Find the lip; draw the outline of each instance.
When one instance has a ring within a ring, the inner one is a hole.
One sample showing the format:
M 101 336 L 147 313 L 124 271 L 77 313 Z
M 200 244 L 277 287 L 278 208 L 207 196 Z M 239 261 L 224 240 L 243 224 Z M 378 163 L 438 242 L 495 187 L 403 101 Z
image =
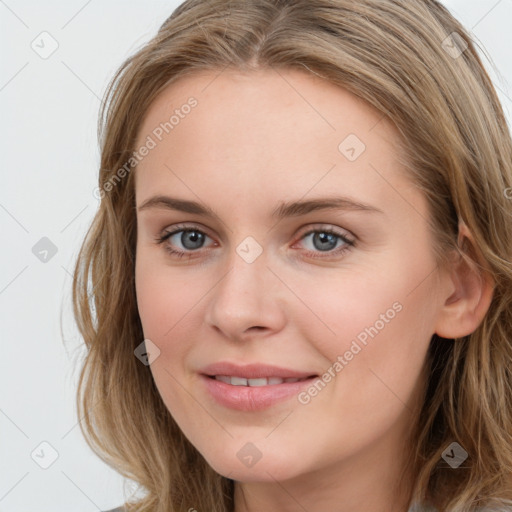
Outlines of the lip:
M 274 377 L 287 378 L 297 378 L 301 379 L 315 375 L 314 372 L 304 372 L 271 365 L 259 364 L 256 363 L 244 365 L 239 365 L 227 362 L 219 362 L 207 366 L 200 370 L 201 374 L 210 376 L 223 375 L 235 376 L 249 379 Z
M 254 364 L 241 366 L 230 363 L 217 363 L 203 368 L 200 373 L 200 378 L 210 396 L 219 404 L 230 409 L 249 412 L 263 410 L 297 395 L 303 388 L 309 386 L 319 376 L 310 372 L 305 372 L 268 365 Z M 235 376 L 250 379 L 275 377 L 286 378 L 299 378 L 304 380 L 294 382 L 254 387 L 248 386 L 236 386 L 219 381 L 211 376 L 222 375 Z

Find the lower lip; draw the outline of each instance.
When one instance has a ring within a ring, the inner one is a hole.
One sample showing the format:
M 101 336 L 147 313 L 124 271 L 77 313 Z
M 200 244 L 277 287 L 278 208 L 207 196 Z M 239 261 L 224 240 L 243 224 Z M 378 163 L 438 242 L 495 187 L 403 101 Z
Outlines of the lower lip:
M 220 404 L 228 408 L 243 411 L 253 411 L 262 410 L 270 407 L 275 404 L 295 396 L 305 387 L 309 386 L 317 377 L 308 378 L 308 379 L 291 383 L 253 387 L 249 386 L 236 386 L 228 384 L 201 374 L 201 378 L 212 397 Z

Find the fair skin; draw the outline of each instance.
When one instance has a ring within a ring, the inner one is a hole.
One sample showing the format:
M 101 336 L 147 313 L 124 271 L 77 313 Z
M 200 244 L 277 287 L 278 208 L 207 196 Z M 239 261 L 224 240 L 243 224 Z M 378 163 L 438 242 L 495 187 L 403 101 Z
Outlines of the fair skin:
M 348 92 L 311 75 L 297 71 L 256 71 L 247 74 L 231 71 L 199 73 L 170 85 L 152 104 L 139 131 L 137 147 L 193 95 L 199 104 L 159 141 L 134 171 L 138 230 L 135 278 L 139 311 L 145 337 L 158 346 L 160 354 L 150 367 L 163 401 L 188 439 L 218 473 L 235 480 L 235 512 L 279 511 L 406 512 L 409 497 L 395 488 L 406 458 L 404 447 L 423 383 L 421 373 L 432 334 L 453 338 L 474 332 L 490 303 L 491 288 L 460 263 L 444 271 L 436 266 L 425 198 L 410 182 L 397 160 L 397 131 L 380 114 Z M 212 362 L 265 363 L 322 375 L 364 330 L 376 325 L 378 332 L 306 405 L 295 396 L 259 411 L 240 411 L 218 403 L 204 388 L 198 370 Z M 380 210 L 322 209 L 276 221 L 271 215 L 281 202 L 342 196 Z M 157 194 L 197 202 L 215 212 L 216 217 L 158 207 L 138 208 Z M 352 162 L 337 147 L 350 134 L 355 134 L 367 148 Z M 255 239 L 263 251 L 251 264 L 241 257 L 236 248 L 248 237 Z M 159 244 L 154 239 L 178 227 L 204 232 L 202 245 L 180 233 Z M 249 442 L 256 446 L 262 458 L 249 468 L 236 454 Z M 355 242 L 353 247 L 335 236 L 325 250 L 327 228 Z M 164 247 L 188 253 L 182 259 L 168 253 Z M 314 229 L 319 235 L 304 235 Z

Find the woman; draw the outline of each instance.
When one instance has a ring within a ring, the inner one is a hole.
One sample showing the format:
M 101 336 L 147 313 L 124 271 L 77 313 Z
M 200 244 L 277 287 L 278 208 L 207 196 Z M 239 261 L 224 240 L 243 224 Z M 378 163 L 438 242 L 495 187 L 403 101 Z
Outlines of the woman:
M 111 82 L 102 115 L 100 206 L 78 258 L 74 286 L 75 315 L 88 349 L 77 396 L 84 435 L 99 456 L 122 474 L 138 483 L 144 494 L 125 503 L 126 511 L 307 511 L 372 512 L 512 510 L 512 310 L 512 201 L 512 144 L 504 114 L 488 76 L 465 29 L 437 1 L 351 0 L 255 0 L 250 2 L 185 1 L 162 26 L 156 36 L 124 64 Z

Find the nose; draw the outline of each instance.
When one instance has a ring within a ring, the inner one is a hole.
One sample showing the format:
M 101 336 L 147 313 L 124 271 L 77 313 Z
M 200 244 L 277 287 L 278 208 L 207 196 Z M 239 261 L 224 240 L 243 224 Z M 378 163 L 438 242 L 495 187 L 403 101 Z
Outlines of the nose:
M 242 341 L 254 336 L 264 336 L 277 332 L 282 329 L 285 324 L 285 313 L 284 302 L 286 298 L 286 292 L 282 283 L 269 268 L 265 251 L 251 264 L 244 260 L 237 252 L 233 251 L 226 271 L 207 296 L 208 300 L 205 315 L 206 324 L 220 333 L 226 338 L 235 341 Z

